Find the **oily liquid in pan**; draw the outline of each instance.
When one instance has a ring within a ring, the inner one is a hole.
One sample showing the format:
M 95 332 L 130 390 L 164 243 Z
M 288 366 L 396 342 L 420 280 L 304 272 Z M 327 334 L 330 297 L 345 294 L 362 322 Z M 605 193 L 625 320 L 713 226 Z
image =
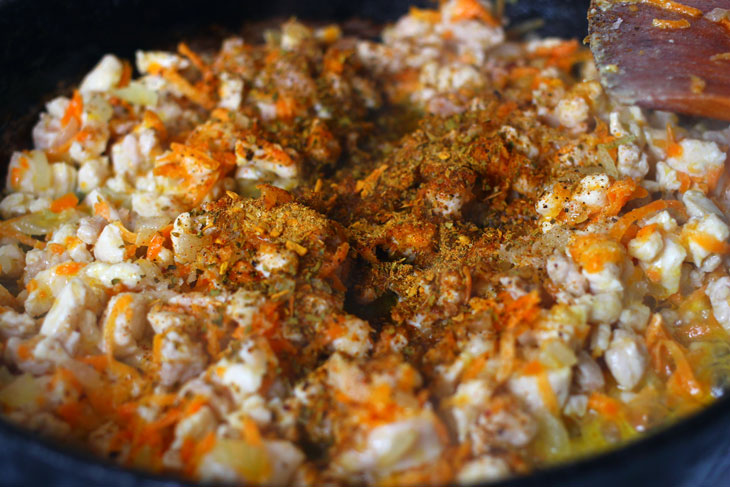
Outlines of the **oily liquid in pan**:
M 8 179 L 9 195 L 1 202 L 4 276 L 19 287 L 3 296 L 4 365 L 0 398 L 7 418 L 47 435 L 64 437 L 126 465 L 208 480 L 274 484 L 440 484 L 494 479 L 608 448 L 701 407 L 722 392 L 726 367 L 728 290 L 724 186 L 725 132 L 679 127 L 674 117 L 617 105 L 603 94 L 587 52 L 574 41 L 506 42 L 498 22 L 481 3 L 461 0 L 444 4 L 440 11 L 415 9 L 383 34 L 383 42 L 349 40 L 334 26 L 312 29 L 293 20 L 266 34 L 261 45 L 230 39 L 215 53 L 196 52 L 181 43 L 177 53 L 141 52 L 135 61 L 139 76 L 122 60 L 106 56 L 71 96 L 51 101 L 34 132 L 35 150 L 13 154 Z

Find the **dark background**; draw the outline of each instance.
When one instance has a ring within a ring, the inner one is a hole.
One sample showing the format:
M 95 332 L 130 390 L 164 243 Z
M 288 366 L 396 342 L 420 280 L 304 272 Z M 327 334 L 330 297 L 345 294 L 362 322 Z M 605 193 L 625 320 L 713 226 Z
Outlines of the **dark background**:
M 140 0 L 0 0 L 0 175 L 4 175 L 6 163 L 12 150 L 30 147 L 30 130 L 44 101 L 72 86 L 108 51 L 133 60 L 134 49 L 174 47 L 178 40 L 208 34 L 219 37 L 222 32 L 237 32 L 244 21 L 279 16 L 318 20 L 341 20 L 357 16 L 381 22 L 397 19 L 414 2 L 406 0 L 310 0 L 204 1 Z M 555 487 L 701 486 L 730 486 L 730 401 L 725 398 L 701 413 L 673 427 L 603 456 L 582 461 L 501 483 L 506 487 Z M 0 421 L 0 486 L 172 486 L 181 483 L 125 470 L 48 441 L 42 440 Z M 540 34 L 584 38 L 588 0 L 520 0 L 508 4 L 508 16 L 516 23 L 537 18 L 546 19 Z

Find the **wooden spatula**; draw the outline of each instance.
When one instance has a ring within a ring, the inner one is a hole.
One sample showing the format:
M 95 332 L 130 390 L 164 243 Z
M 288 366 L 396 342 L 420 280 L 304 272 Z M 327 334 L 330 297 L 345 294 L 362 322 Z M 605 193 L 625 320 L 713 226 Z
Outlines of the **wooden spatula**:
M 691 115 L 730 120 L 730 0 L 593 0 L 588 15 L 590 44 L 605 88 L 622 102 L 650 108 L 677 112 Z

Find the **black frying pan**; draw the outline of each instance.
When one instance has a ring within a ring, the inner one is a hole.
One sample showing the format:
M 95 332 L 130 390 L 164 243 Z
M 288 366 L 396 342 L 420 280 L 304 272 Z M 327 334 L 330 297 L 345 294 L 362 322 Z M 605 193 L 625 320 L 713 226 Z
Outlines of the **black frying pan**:
M 357 16 L 380 22 L 392 20 L 407 11 L 410 0 L 260 0 L 256 1 L 114 0 L 0 0 L 0 173 L 4 179 L 5 163 L 13 150 L 30 147 L 30 130 L 44 101 L 76 82 L 108 51 L 132 60 L 135 49 L 174 46 L 179 39 L 207 34 L 220 36 L 222 30 L 235 32 L 245 20 L 296 15 L 304 19 L 341 20 Z M 567 487 L 730 486 L 730 400 L 729 396 L 694 416 L 621 449 L 500 483 L 506 487 Z M 117 487 L 128 486 L 164 486 L 181 485 L 179 481 L 127 470 L 53 442 L 41 439 L 0 421 L 0 485 Z M 507 8 L 513 23 L 541 17 L 546 21 L 540 34 L 582 38 L 586 33 L 586 13 L 588 0 L 521 0 Z

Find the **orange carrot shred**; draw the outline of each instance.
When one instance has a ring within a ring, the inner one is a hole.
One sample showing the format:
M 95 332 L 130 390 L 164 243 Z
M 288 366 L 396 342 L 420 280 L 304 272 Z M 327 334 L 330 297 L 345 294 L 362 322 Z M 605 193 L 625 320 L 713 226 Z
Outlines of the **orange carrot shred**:
M 53 201 L 50 205 L 50 210 L 55 213 L 59 213 L 67 209 L 71 209 L 76 207 L 78 203 L 78 197 L 73 193 L 67 193 L 67 194 Z
M 79 271 L 84 268 L 86 264 L 82 262 L 66 262 L 68 263 L 59 264 L 55 269 L 56 274 L 62 276 L 72 276 L 78 274 Z
M 126 87 L 130 83 L 132 76 L 132 67 L 129 61 L 125 60 L 124 59 L 123 63 L 122 73 L 119 80 L 117 84 L 117 88 L 121 88 Z
M 83 99 L 79 91 L 75 90 L 73 94 L 72 98 L 61 120 L 62 126 L 67 126 L 73 118 L 80 124 L 83 111 Z
M 162 68 L 159 74 L 172 84 L 187 98 L 191 101 L 201 106 L 206 109 L 211 110 L 215 107 L 215 103 L 206 92 L 201 90 L 192 84 L 175 70 L 171 69 Z
M 19 187 L 23 178 L 23 177 L 30 167 L 29 162 L 27 157 L 21 156 L 19 159 L 19 165 L 11 169 L 10 174 L 10 182 L 12 187 Z
M 456 21 L 467 20 L 480 20 L 492 26 L 496 26 L 499 25 L 498 21 L 493 17 L 479 1 L 475 0 L 456 0 L 452 13 L 452 20 Z
M 194 66 L 204 74 L 210 73 L 210 68 L 202 59 L 198 54 L 191 50 L 189 46 L 184 42 L 178 43 L 178 52 L 182 55 L 188 58 Z
M 159 234 L 155 234 L 152 238 L 149 245 L 147 250 L 146 257 L 149 260 L 153 260 L 157 258 L 162 250 L 163 250 L 166 239 L 165 237 Z
M 621 413 L 621 406 L 616 400 L 604 394 L 596 392 L 593 392 L 589 397 L 588 404 L 588 408 L 593 410 L 605 417 L 612 419 L 616 418 Z
M 621 241 L 628 228 L 635 222 L 652 214 L 665 209 L 683 210 L 684 208 L 681 202 L 674 200 L 656 200 L 642 207 L 630 211 L 624 215 L 614 224 L 609 233 L 611 237 L 618 241 Z
M 257 425 L 251 418 L 246 417 L 243 422 L 243 436 L 246 442 L 253 446 L 260 446 L 263 444 L 261 434 Z
M 17 354 L 19 358 L 23 360 L 27 360 L 31 358 L 31 348 L 28 344 L 24 343 L 21 343 L 17 348 Z

